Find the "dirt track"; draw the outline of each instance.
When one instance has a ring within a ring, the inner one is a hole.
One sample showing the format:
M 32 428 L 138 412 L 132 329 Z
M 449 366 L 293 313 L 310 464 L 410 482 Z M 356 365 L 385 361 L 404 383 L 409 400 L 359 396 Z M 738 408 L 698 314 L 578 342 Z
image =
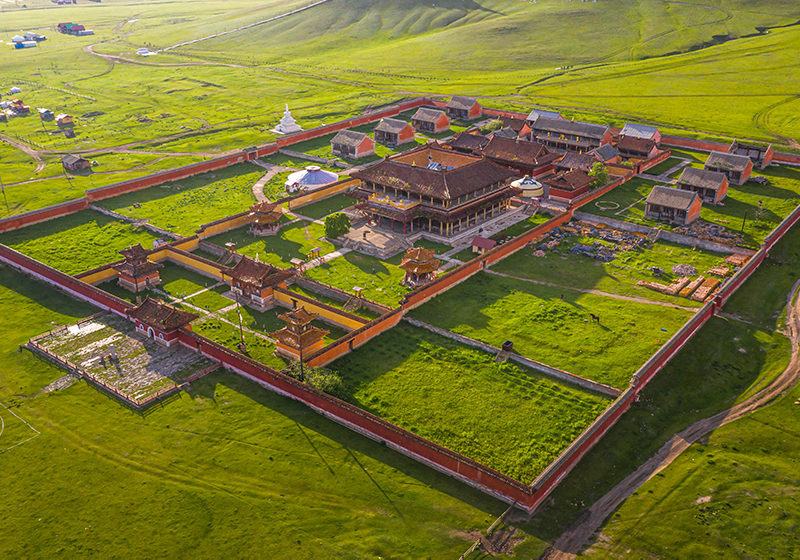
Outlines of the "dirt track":
M 647 481 L 669 465 L 689 446 L 720 426 L 741 418 L 769 404 L 792 388 L 800 378 L 800 356 L 798 352 L 798 343 L 800 343 L 800 320 L 798 316 L 799 301 L 792 307 L 791 302 L 800 284 L 798 280 L 788 297 L 787 333 L 792 343 L 792 354 L 790 362 L 786 369 L 766 387 L 751 397 L 727 410 L 705 419 L 696 422 L 669 440 L 656 454 L 589 508 L 576 525 L 568 529 L 540 558 L 548 560 L 562 560 L 573 559 L 588 543 L 593 534 L 601 527 L 605 519 L 615 511 L 617 507 L 635 492 Z

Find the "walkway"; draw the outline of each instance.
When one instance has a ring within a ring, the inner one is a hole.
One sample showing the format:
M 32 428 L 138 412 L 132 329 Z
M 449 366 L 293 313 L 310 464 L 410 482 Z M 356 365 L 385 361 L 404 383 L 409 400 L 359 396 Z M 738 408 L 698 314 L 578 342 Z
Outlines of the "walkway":
M 252 190 L 253 194 L 258 202 L 271 202 L 263 193 L 263 188 L 269 180 L 270 180 L 278 174 L 287 171 L 297 171 L 293 168 L 274 165 L 262 162 L 258 160 L 251 160 L 251 163 L 264 168 L 268 171 L 253 185 Z
M 800 303 L 791 304 L 800 284 L 799 280 L 794 286 L 788 297 L 787 310 L 787 326 L 792 344 L 792 354 L 790 363 L 784 371 L 766 387 L 751 397 L 727 410 L 705 419 L 696 422 L 669 440 L 656 454 L 589 508 L 576 526 L 564 532 L 551 548 L 541 556 L 548 560 L 572 560 L 587 545 L 592 535 L 602 526 L 604 522 L 621 504 L 644 484 L 673 462 L 691 445 L 719 427 L 746 416 L 759 409 L 770 404 L 790 390 L 800 380 L 800 355 L 797 350 L 800 339 L 800 321 L 798 314 Z

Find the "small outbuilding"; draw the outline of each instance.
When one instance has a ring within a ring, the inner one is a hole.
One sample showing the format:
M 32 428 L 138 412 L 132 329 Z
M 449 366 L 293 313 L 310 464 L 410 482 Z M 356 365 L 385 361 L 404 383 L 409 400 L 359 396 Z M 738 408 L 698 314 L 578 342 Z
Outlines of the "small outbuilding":
M 619 136 L 623 136 L 647 140 L 651 140 L 657 144 L 659 144 L 661 140 L 661 134 L 658 128 L 651 126 L 634 123 L 626 123 L 619 133 Z
M 436 259 L 434 251 L 426 249 L 420 247 L 416 247 L 407 251 L 399 266 L 405 273 L 403 284 L 413 287 L 432 281 L 439 266 L 441 260 Z
M 407 122 L 402 120 L 385 117 L 381 119 L 377 126 L 374 129 L 374 136 L 375 142 L 381 143 L 391 147 L 401 145 L 409 142 L 413 142 L 415 135 L 414 128 Z
M 725 198 L 728 189 L 729 183 L 726 175 L 722 173 L 689 167 L 685 167 L 680 177 L 677 182 L 678 189 L 697 193 L 703 202 L 714 203 L 719 203 Z
M 234 267 L 222 271 L 223 280 L 230 285 L 232 290 L 237 296 L 248 299 L 259 307 L 263 307 L 272 302 L 273 298 L 273 291 L 275 287 L 287 288 L 286 280 L 292 276 L 292 272 L 283 270 L 267 263 L 263 263 L 244 256 Z
M 572 200 L 582 195 L 591 189 L 591 185 L 594 179 L 585 172 L 579 169 L 574 170 L 554 173 L 538 178 L 543 185 L 549 188 L 549 196 L 567 200 Z
M 473 240 L 471 245 L 473 253 L 483 254 L 492 249 L 497 245 L 497 241 L 486 238 L 480 236 L 476 236 Z
M 728 153 L 743 156 L 749 157 L 754 165 L 758 165 L 761 170 L 769 165 L 773 159 L 774 155 L 774 151 L 771 144 L 766 147 L 740 143 L 738 140 L 734 140 L 728 150 Z
M 73 171 L 78 171 L 92 167 L 91 166 L 91 161 L 81 156 L 73 154 L 67 154 L 61 158 L 62 165 L 66 170 Z
M 51 110 L 44 108 L 39 108 L 38 111 L 41 120 L 46 121 L 50 121 L 54 120 L 55 116 L 54 112 Z
M 135 293 L 149 289 L 161 283 L 159 269 L 163 268 L 163 265 L 148 260 L 148 252 L 139 244 L 118 252 L 124 257 L 123 261 L 113 267 L 118 273 L 118 282 L 120 286 Z
M 700 215 L 702 203 L 697 193 L 664 186 L 654 186 L 647 199 L 644 217 L 681 226 L 693 223 Z
M 480 117 L 483 113 L 483 109 L 474 98 L 459 96 L 454 96 L 445 106 L 445 111 L 447 115 L 451 120 L 456 119 L 464 121 L 469 120 L 473 120 Z
M 511 186 L 521 190 L 520 196 L 524 198 L 547 198 L 548 190 L 545 186 L 528 175 L 524 175 L 526 176 L 511 183 Z
M 725 174 L 731 184 L 742 185 L 750 178 L 753 168 L 752 160 L 747 156 L 735 154 L 712 151 L 704 166 L 706 170 L 719 172 Z
M 446 114 L 442 111 L 423 107 L 420 107 L 412 117 L 412 127 L 419 131 L 434 134 L 438 134 L 449 130 L 450 125 L 450 121 Z
M 174 343 L 178 343 L 181 328 L 191 329 L 190 323 L 200 315 L 185 311 L 176 308 L 159 300 L 147 297 L 144 302 L 132 308 L 127 311 L 129 317 L 135 324 L 136 331 L 145 336 L 159 343 L 169 347 Z
M 55 119 L 58 126 L 66 126 L 74 124 L 73 117 L 67 114 L 62 113 L 57 115 Z
M 654 157 L 658 154 L 658 148 L 655 141 L 651 139 L 647 139 L 630 136 L 620 136 L 614 146 L 621 156 L 626 158 L 643 159 Z
M 375 143 L 367 134 L 355 131 L 347 130 L 342 130 L 337 133 L 335 137 L 331 140 L 331 153 L 335 156 L 351 159 L 357 159 L 375 154 Z

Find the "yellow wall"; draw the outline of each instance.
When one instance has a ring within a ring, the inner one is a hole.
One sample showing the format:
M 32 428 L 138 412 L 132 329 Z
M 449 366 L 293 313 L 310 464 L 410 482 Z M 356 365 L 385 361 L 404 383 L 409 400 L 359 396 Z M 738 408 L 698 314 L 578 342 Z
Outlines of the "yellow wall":
M 118 277 L 118 272 L 112 268 L 107 268 L 107 269 L 99 271 L 93 274 L 79 278 L 84 282 L 91 284 L 95 284 L 114 278 Z
M 167 249 L 167 250 L 151 255 L 151 260 L 162 260 L 168 258 L 178 263 L 183 264 L 188 267 L 202 272 L 212 276 L 222 281 L 221 267 L 218 265 L 216 266 L 206 263 L 191 255 L 185 255 L 178 252 Z M 155 256 L 162 255 L 163 252 L 163 256 Z
M 303 300 L 298 300 L 298 304 L 302 306 L 308 311 L 314 313 L 319 314 L 321 318 L 325 318 L 334 323 L 353 330 L 360 328 L 369 321 L 365 319 L 357 320 L 342 314 L 337 313 L 332 310 L 325 308 Z M 293 304 L 291 295 L 277 290 L 274 293 L 275 300 L 282 303 L 291 308 Z
M 200 239 L 196 237 L 193 237 L 179 243 L 174 244 L 173 246 L 178 249 L 186 251 L 190 251 L 196 248 L 200 244 Z
M 339 182 L 325 188 L 313 191 L 307 194 L 288 201 L 287 206 L 289 210 L 296 209 L 314 202 L 343 192 L 354 186 L 359 184 L 361 180 L 355 179 L 350 179 Z
M 231 229 L 235 229 L 251 222 L 252 218 L 250 214 L 215 224 L 205 229 L 201 232 L 197 234 L 200 239 L 203 239 Z

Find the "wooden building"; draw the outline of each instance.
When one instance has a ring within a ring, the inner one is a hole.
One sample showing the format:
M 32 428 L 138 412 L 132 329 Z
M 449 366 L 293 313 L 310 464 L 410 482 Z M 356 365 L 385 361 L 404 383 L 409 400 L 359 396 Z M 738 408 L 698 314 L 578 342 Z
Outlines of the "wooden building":
M 412 117 L 411 122 L 413 128 L 420 132 L 432 134 L 438 134 L 449 130 L 450 126 L 450 121 L 446 114 L 442 111 L 423 107 L 420 107 Z
M 476 236 L 473 240 L 471 244 L 472 249 L 473 253 L 483 254 L 493 249 L 497 245 L 497 241 L 479 236 Z
M 531 126 L 531 140 L 541 143 L 554 151 L 573 151 L 579 153 L 588 152 L 612 141 L 612 133 L 608 126 L 552 118 L 540 117 Z
M 489 138 L 478 133 L 472 133 L 464 131 L 455 135 L 446 145 L 448 147 L 453 150 L 461 153 L 470 154 L 480 151 L 489 142 Z
M 656 156 L 659 152 L 655 141 L 649 139 L 639 138 L 631 136 L 621 136 L 614 142 L 614 146 L 621 156 L 626 159 L 647 159 Z
M 272 235 L 278 232 L 280 228 L 280 220 L 283 215 L 280 205 L 266 201 L 255 204 L 250 208 L 252 221 L 248 232 L 256 236 L 263 236 Z
M 333 156 L 343 157 L 350 159 L 357 159 L 375 154 L 375 142 L 366 134 L 359 132 L 348 130 L 343 130 L 338 132 L 331 142 L 331 152 Z
M 539 109 L 534 109 L 528 115 L 525 120 L 529 128 L 532 128 L 535 123 L 539 118 L 556 119 L 562 119 L 561 115 L 559 112 L 543 110 Z
M 655 186 L 647 197 L 644 215 L 647 218 L 665 222 L 681 226 L 690 224 L 699 218 L 702 206 L 702 202 L 696 193 L 663 186 Z
M 254 303 L 257 307 L 264 307 L 272 301 L 274 287 L 287 288 L 286 280 L 294 274 L 290 271 L 281 269 L 269 264 L 260 262 L 244 256 L 234 267 L 222 271 L 223 280 L 230 285 L 232 290 L 237 296 Z
M 774 156 L 774 151 L 771 144 L 766 147 L 740 143 L 738 140 L 734 140 L 728 150 L 728 153 L 743 156 L 749 157 L 754 164 L 763 169 L 770 164 Z
M 464 121 L 473 120 L 479 118 L 483 113 L 482 107 L 478 104 L 476 99 L 462 96 L 454 96 L 445 106 L 445 111 L 447 115 L 451 120 L 456 119 Z
M 276 341 L 276 354 L 295 360 L 305 359 L 309 355 L 324 346 L 324 337 L 331 332 L 319 328 L 311 324 L 313 320 L 317 318 L 318 314 L 310 313 L 301 306 L 279 316 L 279 318 L 287 323 L 286 327 L 278 331 L 270 333 L 270 337 Z
M 405 233 L 423 230 L 446 236 L 450 236 L 504 211 L 509 207 L 510 200 L 519 191 L 510 185 L 516 173 L 485 158 L 463 154 L 442 148 L 435 144 L 429 144 L 383 160 L 376 165 L 352 173 L 352 177 L 361 181 L 356 189 L 347 195 L 359 200 L 358 209 L 364 211 L 378 226 Z
M 169 346 L 178 342 L 180 328 L 192 329 L 190 323 L 199 316 L 198 314 L 180 310 L 159 300 L 148 297 L 144 302 L 127 311 L 129 317 L 135 324 L 136 331 L 157 342 Z
M 729 183 L 726 175 L 722 173 L 689 167 L 685 167 L 676 185 L 678 189 L 697 193 L 703 202 L 714 203 L 719 203 L 725 198 L 728 189 Z
M 595 156 L 594 151 L 590 153 L 580 154 L 572 152 L 567 152 L 558 160 L 553 163 L 554 167 L 559 170 L 573 170 L 577 169 L 585 172 L 586 173 L 590 172 L 594 165 L 599 162 L 599 159 Z
M 521 140 L 517 137 L 512 139 L 497 135 L 493 135 L 485 146 L 479 150 L 480 154 L 492 161 L 515 171 L 520 175 L 528 175 L 535 176 L 546 172 L 551 164 L 562 156 L 554 153 L 541 143 Z
M 626 123 L 619 133 L 619 137 L 624 136 L 647 140 L 652 140 L 657 146 L 661 141 L 661 134 L 658 128 L 651 126 L 634 123 Z
M 594 179 L 585 172 L 579 169 L 567 171 L 560 171 L 537 178 L 548 190 L 549 196 L 566 200 L 572 200 L 588 192 Z
M 118 252 L 125 258 L 123 262 L 112 267 L 118 272 L 118 282 L 120 286 L 135 293 L 152 288 L 161 283 L 159 272 L 163 265 L 149 261 L 147 251 L 139 244 Z
M 73 125 L 74 123 L 73 117 L 67 114 L 62 113 L 55 116 L 56 125 L 61 126 Z
M 87 159 L 77 155 L 71 154 L 67 154 L 61 158 L 61 162 L 64 169 L 71 171 L 77 171 L 91 167 L 91 162 Z
M 440 264 L 440 260 L 436 259 L 434 251 L 418 247 L 407 251 L 399 267 L 406 272 L 402 283 L 412 288 L 431 281 L 435 278 L 435 274 Z
M 414 130 L 408 122 L 402 120 L 385 117 L 381 119 L 379 123 L 374 129 L 374 141 L 392 147 L 400 145 L 413 141 L 415 136 Z
M 724 173 L 727 177 L 730 184 L 741 185 L 745 183 L 750 178 L 753 168 L 752 160 L 746 156 L 734 154 L 712 151 L 704 166 L 706 170 Z

